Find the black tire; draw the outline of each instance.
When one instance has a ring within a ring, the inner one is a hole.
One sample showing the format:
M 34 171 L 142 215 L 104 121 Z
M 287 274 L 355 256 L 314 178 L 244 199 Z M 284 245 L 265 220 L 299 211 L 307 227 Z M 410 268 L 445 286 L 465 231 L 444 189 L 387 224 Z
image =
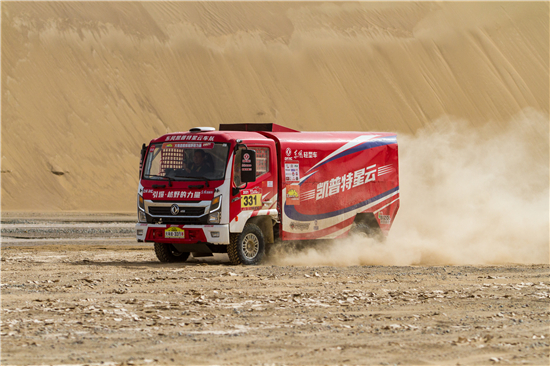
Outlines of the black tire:
M 155 253 L 160 262 L 167 263 L 181 262 L 185 262 L 189 258 L 190 254 L 189 252 L 181 252 L 177 251 L 175 247 L 170 244 L 160 243 L 154 243 L 154 247 Z
M 245 225 L 242 233 L 238 234 L 231 234 L 230 241 L 227 250 L 230 261 L 234 265 L 244 264 L 245 265 L 254 265 L 259 264 L 264 257 L 265 253 L 265 239 L 262 230 L 256 225 L 251 223 Z
M 385 242 L 385 237 L 378 225 L 376 223 L 370 225 L 364 221 L 358 221 L 353 223 L 349 233 L 354 234 L 361 234 L 365 235 L 370 238 L 372 238 L 380 242 Z

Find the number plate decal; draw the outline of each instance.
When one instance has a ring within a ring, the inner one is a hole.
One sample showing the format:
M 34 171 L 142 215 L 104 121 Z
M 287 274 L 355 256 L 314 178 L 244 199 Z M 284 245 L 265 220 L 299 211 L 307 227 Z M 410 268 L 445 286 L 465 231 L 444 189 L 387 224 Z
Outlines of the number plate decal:
M 185 230 L 178 227 L 170 227 L 165 230 L 165 238 L 184 238 L 185 236 Z
M 242 195 L 241 198 L 241 208 L 246 208 L 261 207 L 262 205 L 262 195 L 260 194 L 249 194 L 247 195 Z
M 241 210 L 253 210 L 261 208 L 263 206 L 262 199 L 262 188 L 253 188 L 251 189 L 245 189 L 241 191 Z

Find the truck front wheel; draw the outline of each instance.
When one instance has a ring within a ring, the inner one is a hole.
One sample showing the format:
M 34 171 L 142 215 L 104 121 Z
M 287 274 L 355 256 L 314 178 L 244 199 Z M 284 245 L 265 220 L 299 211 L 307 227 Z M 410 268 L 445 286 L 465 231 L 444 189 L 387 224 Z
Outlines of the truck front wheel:
M 179 252 L 174 246 L 170 244 L 160 243 L 154 243 L 154 247 L 155 253 L 160 262 L 166 263 L 181 262 L 185 262 L 189 258 L 190 254 L 189 252 Z
M 242 233 L 238 234 L 231 234 L 231 239 L 227 250 L 231 263 L 235 265 L 241 264 L 250 265 L 258 264 L 263 258 L 265 254 L 265 239 L 262 230 L 256 225 L 251 223 L 245 225 Z

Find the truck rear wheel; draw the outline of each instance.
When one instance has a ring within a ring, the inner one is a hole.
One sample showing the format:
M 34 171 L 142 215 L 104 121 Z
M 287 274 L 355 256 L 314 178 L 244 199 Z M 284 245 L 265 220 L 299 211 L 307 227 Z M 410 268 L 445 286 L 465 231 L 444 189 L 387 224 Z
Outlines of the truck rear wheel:
M 371 213 L 357 215 L 356 219 L 352 225 L 349 233 L 356 234 L 361 234 L 374 239 L 381 242 L 385 242 L 385 237 L 382 232 L 373 214 Z
M 166 263 L 181 262 L 185 262 L 189 258 L 190 254 L 189 252 L 179 252 L 174 246 L 170 244 L 160 243 L 154 243 L 154 247 L 155 253 L 160 262 Z
M 254 265 L 260 263 L 265 254 L 265 241 L 263 233 L 257 225 L 250 223 L 251 224 L 246 224 L 241 234 L 231 234 L 231 239 L 227 250 L 231 263 L 235 265 L 241 264 L 250 265 Z

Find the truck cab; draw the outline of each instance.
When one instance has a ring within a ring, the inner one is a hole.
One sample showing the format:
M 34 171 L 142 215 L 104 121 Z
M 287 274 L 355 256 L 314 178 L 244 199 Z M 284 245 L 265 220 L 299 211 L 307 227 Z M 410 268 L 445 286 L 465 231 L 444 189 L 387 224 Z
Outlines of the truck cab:
M 277 208 L 277 184 L 275 142 L 255 132 L 241 131 L 215 131 L 209 128 L 196 128 L 184 133 L 170 133 L 153 140 L 143 149 L 138 192 L 138 221 L 135 231 L 139 242 L 154 242 L 156 255 L 163 262 L 185 261 L 192 252 L 195 256 L 227 252 L 234 263 L 254 264 L 260 261 L 263 255 L 266 242 L 273 242 L 273 224 L 278 222 Z M 237 247 L 240 235 L 243 242 Z

